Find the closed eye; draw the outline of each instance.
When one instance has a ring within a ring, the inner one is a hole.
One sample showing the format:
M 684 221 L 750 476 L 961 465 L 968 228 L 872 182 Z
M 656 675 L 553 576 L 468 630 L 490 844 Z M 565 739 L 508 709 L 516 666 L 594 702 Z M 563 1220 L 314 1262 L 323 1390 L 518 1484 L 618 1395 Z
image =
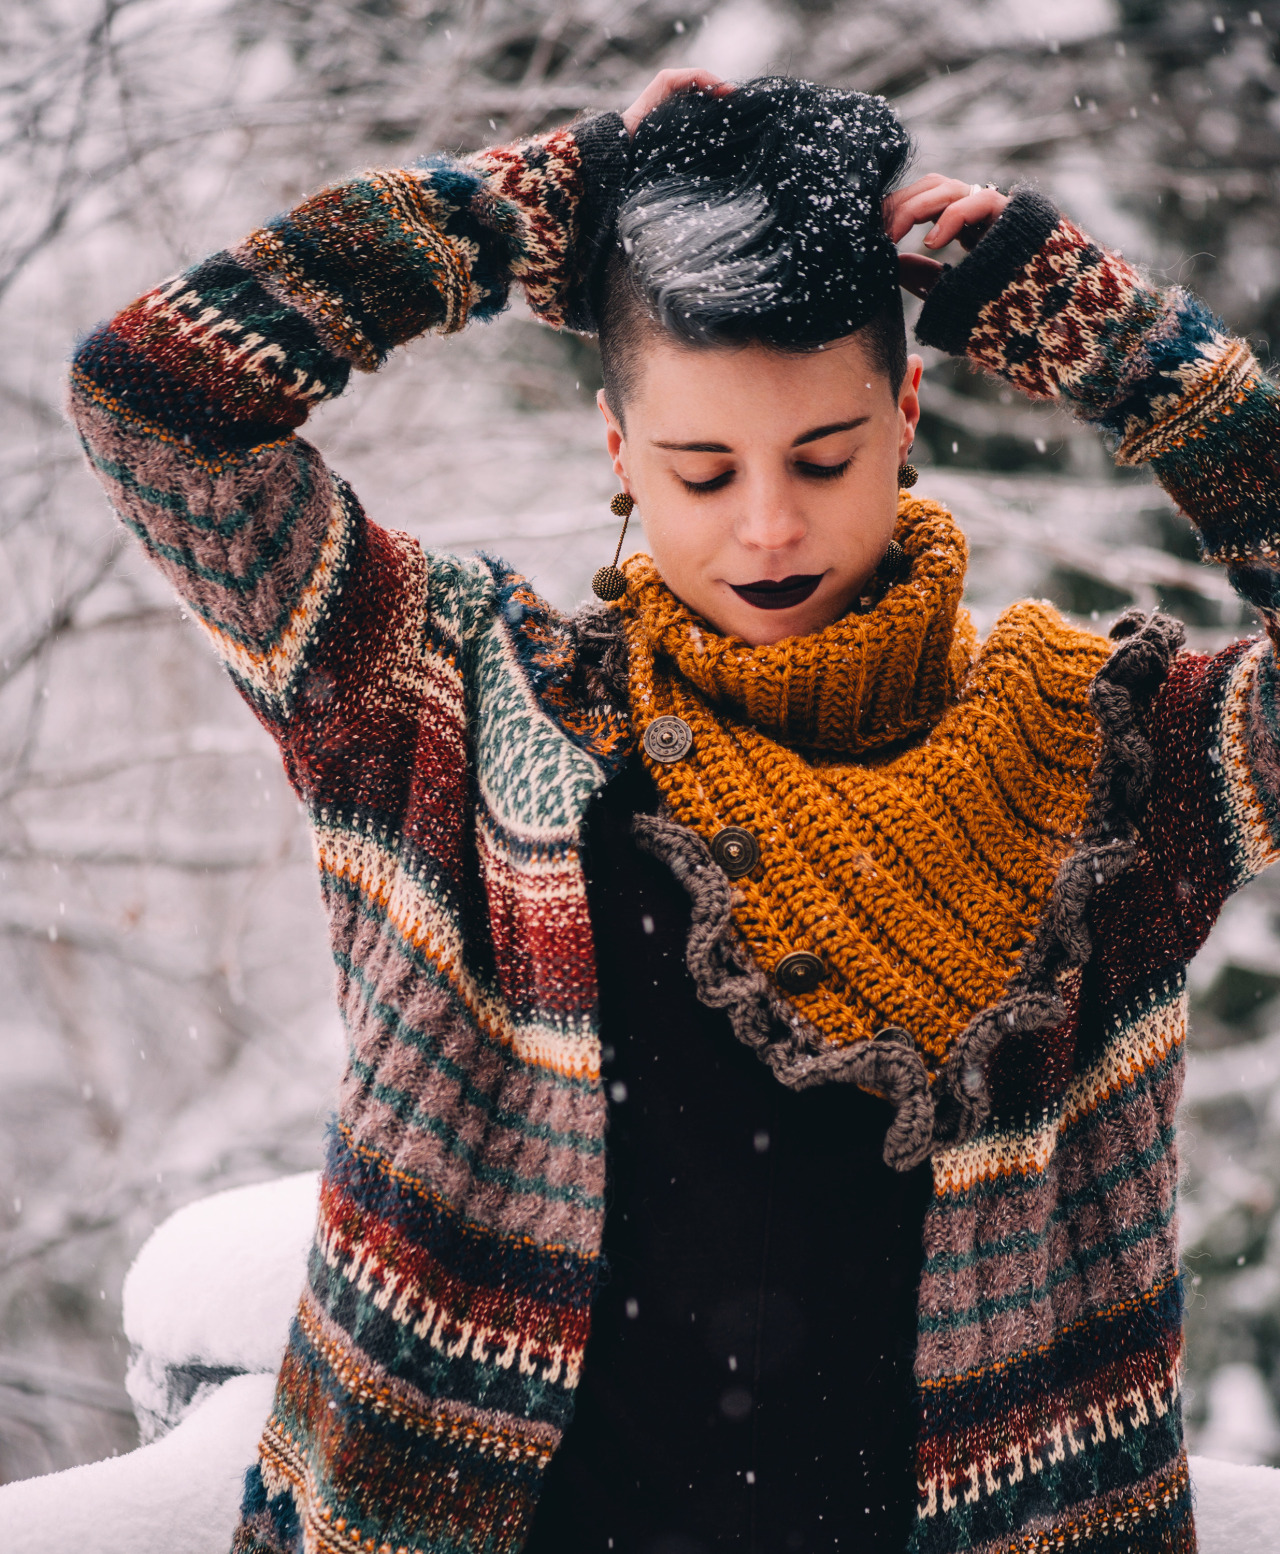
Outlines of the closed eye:
M 729 469 L 705 482 L 694 482 L 680 477 L 683 485 L 691 492 L 700 493 L 710 493 L 723 488 L 732 479 L 734 471 Z
M 807 478 L 818 480 L 834 480 L 843 475 L 849 468 L 853 461 L 852 456 L 837 465 L 826 466 L 801 462 L 797 463 L 796 468 Z

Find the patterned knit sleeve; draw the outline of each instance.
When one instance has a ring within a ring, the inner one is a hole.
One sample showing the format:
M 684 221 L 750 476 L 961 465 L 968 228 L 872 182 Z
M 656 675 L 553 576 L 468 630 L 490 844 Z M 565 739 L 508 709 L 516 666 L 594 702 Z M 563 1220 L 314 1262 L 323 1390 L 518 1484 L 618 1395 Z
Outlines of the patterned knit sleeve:
M 1280 855 L 1280 693 L 1272 644 L 1280 643 L 1280 392 L 1244 344 L 1184 288 L 1158 288 L 1120 256 L 1100 248 L 1035 191 L 1021 190 L 967 258 L 944 274 L 927 299 L 916 330 L 921 342 L 969 359 L 1035 398 L 1060 400 L 1111 437 L 1120 464 L 1150 463 L 1156 478 L 1197 528 L 1205 561 L 1225 565 L 1236 591 L 1257 608 L 1269 639 L 1240 642 L 1216 655 L 1181 654 L 1155 697 L 1147 723 L 1153 767 L 1145 849 L 1169 904 L 1168 939 L 1187 955 L 1197 947 L 1227 895 Z
M 363 617 L 404 615 L 405 591 L 426 586 L 421 554 L 410 542 L 367 523 L 353 494 L 297 431 L 313 406 L 344 391 L 352 369 L 377 370 L 394 347 L 427 330 L 451 332 L 500 312 L 517 283 L 536 313 L 553 326 L 570 323 L 602 204 L 625 173 L 627 137 L 619 117 L 609 113 L 531 140 L 459 160 L 436 155 L 409 169 L 373 172 L 327 188 L 227 249 L 156 287 L 91 334 L 76 352 L 70 375 L 70 409 L 88 457 L 119 515 L 191 608 L 259 716 L 278 734 L 290 721 L 318 643 L 355 608 Z
M 1059 399 L 1112 437 L 1120 465 L 1150 464 L 1158 480 L 1199 531 L 1205 560 L 1227 565 L 1233 585 L 1262 611 L 1273 637 L 1280 604 L 1280 393 L 1247 347 L 1185 289 L 1156 287 L 1122 257 L 1100 248 L 1034 190 L 1020 190 L 999 220 L 960 265 L 945 272 L 925 304 L 916 331 L 921 342 L 968 358 L 1036 399 Z

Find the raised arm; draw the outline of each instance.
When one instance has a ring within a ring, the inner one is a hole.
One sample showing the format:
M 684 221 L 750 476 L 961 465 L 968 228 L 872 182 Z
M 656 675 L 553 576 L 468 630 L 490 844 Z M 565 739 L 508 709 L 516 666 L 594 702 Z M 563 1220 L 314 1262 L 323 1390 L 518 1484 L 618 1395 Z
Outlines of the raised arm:
M 1120 464 L 1146 463 L 1199 532 L 1205 561 L 1224 564 L 1237 591 L 1258 609 L 1269 638 L 1240 641 L 1214 655 L 1168 654 L 1177 639 L 1171 622 L 1145 624 L 1128 654 L 1105 671 L 1109 684 L 1095 693 L 1095 706 L 1134 794 L 1138 871 L 1150 879 L 1143 919 L 1149 940 L 1183 960 L 1200 946 L 1227 895 L 1280 856 L 1280 691 L 1274 649 L 1280 642 L 1280 393 L 1249 350 L 1182 287 L 1158 288 L 1122 257 L 1101 249 L 1034 190 L 1004 195 L 933 178 L 901 194 L 886 215 L 897 237 L 918 220 L 938 215 L 937 248 L 968 227 L 977 244 L 955 268 L 910 276 L 927 295 L 916 333 L 923 342 L 974 361 L 1035 398 L 1060 400 L 1112 437 Z
M 425 587 L 425 563 L 411 542 L 368 526 L 351 491 L 296 432 L 314 404 L 343 392 L 352 369 L 375 371 L 395 346 L 430 328 L 449 333 L 504 308 L 512 283 L 521 285 L 534 311 L 551 324 L 564 323 L 589 253 L 598 208 L 620 182 L 626 163 L 627 132 L 619 115 L 606 114 L 511 147 L 487 150 L 463 160 L 434 156 L 411 168 L 371 173 L 325 189 L 227 249 L 148 292 L 90 335 L 74 356 L 69 404 L 87 454 L 115 508 L 201 622 L 256 712 L 278 734 L 288 725 L 316 645 L 361 596 L 360 629 L 375 647 L 387 647 L 409 592 Z
M 1201 302 L 1181 287 L 1159 288 L 1123 257 L 1100 248 L 1038 192 L 1024 188 L 1011 197 L 931 178 L 897 196 L 888 217 L 900 236 L 917 220 L 939 214 L 936 245 L 989 224 L 966 259 L 935 278 L 916 328 L 919 340 L 998 374 L 1032 398 L 1061 400 L 1113 438 L 1117 463 L 1150 463 L 1158 480 L 1199 531 L 1205 560 L 1227 565 L 1232 584 L 1259 609 L 1274 640 L 1280 606 L 1280 472 L 1276 452 L 1280 428 L 1280 394 L 1245 342 L 1232 336 Z

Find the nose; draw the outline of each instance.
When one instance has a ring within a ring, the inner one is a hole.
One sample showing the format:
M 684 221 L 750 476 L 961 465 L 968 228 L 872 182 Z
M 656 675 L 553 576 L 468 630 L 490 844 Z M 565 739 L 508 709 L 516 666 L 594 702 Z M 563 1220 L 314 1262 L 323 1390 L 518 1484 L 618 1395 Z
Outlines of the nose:
M 806 535 L 807 527 L 802 511 L 785 483 L 768 481 L 755 482 L 744 492 L 735 527 L 736 537 L 745 548 L 767 552 L 784 551 L 800 543 Z

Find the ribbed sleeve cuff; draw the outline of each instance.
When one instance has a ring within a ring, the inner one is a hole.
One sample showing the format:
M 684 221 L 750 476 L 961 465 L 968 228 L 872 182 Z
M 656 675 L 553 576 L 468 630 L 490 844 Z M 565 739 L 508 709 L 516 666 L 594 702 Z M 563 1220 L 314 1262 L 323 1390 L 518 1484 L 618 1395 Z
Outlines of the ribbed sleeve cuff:
M 1056 206 L 1036 190 L 1025 188 L 1015 191 L 1005 211 L 960 264 L 945 271 L 927 297 L 915 329 L 917 341 L 952 355 L 963 355 L 983 309 L 1002 294 L 1040 250 L 1057 227 L 1061 218 Z
M 592 305 L 595 273 L 607 250 L 621 193 L 630 168 L 631 141 L 620 115 L 611 111 L 584 118 L 568 127 L 581 157 L 583 186 L 578 217 L 578 253 L 566 306 L 566 322 L 571 329 L 593 333 L 597 328 Z
M 584 181 L 584 211 L 598 202 L 616 198 L 628 171 L 630 159 L 630 140 L 621 116 L 614 112 L 605 112 L 582 119 L 570 125 L 569 130 L 578 148 L 582 160 Z

